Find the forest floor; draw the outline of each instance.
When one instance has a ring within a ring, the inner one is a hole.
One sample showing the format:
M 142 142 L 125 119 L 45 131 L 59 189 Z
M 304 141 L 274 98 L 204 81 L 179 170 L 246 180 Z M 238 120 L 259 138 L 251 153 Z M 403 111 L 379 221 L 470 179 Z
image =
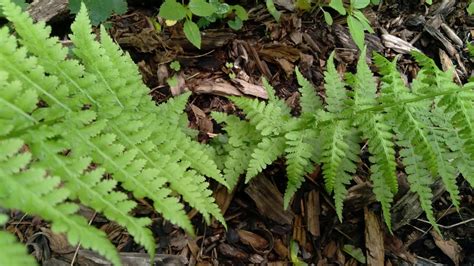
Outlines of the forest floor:
M 358 173 L 366 173 L 354 176 L 345 205 L 343 223 L 337 219 L 332 197 L 325 191 L 319 169 L 309 175 L 288 209 L 284 211 L 282 193 L 286 184 L 284 160 L 279 160 L 248 185 L 241 181 L 234 191 L 229 192 L 223 187 L 212 184 L 215 197 L 225 214 L 228 230 L 216 222 L 207 226 L 199 215 L 191 210 L 189 214 L 193 219 L 197 236 L 192 238 L 166 222 L 156 221 L 152 228 L 158 244 L 158 255 L 165 264 L 217 265 L 224 264 L 237 265 L 267 263 L 271 265 L 287 265 L 296 260 L 289 255 L 296 254 L 301 261 L 317 265 L 357 265 L 357 249 L 365 256 L 386 265 L 474 265 L 474 192 L 466 181 L 459 179 L 461 206 L 459 213 L 450 203 L 449 197 L 438 183 L 433 186 L 435 196 L 434 211 L 442 232 L 442 238 L 428 223 L 408 186 L 405 174 L 399 171 L 400 189 L 393 206 L 393 235 L 381 220 L 381 210 L 372 193 L 366 165 L 360 164 Z M 315 86 L 319 93 L 323 91 L 323 72 L 330 53 L 336 50 L 336 62 L 339 71 L 353 70 L 358 57 L 358 50 L 349 35 L 345 19 L 336 17 L 332 26 L 328 26 L 324 21 L 322 12 L 300 13 L 283 9 L 280 23 L 276 22 L 263 4 L 255 5 L 253 1 L 242 5 L 249 10 L 249 19 L 240 31 L 231 31 L 225 23 L 215 23 L 203 31 L 202 50 L 195 49 L 184 37 L 179 27 L 166 27 L 160 32 L 156 31 L 150 19 L 156 17 L 159 4 L 152 1 L 136 1 L 125 15 L 111 17 L 109 21 L 111 36 L 132 56 L 157 103 L 188 90 L 194 92 L 187 109 L 191 127 L 199 130 L 199 141 L 207 142 L 221 132 L 219 126 L 209 117 L 212 111 L 234 112 L 236 107 L 223 96 L 228 95 L 259 96 L 262 91 L 261 77 L 266 77 L 274 87 L 278 95 L 294 109 L 298 104 L 297 83 L 293 72 L 296 65 Z M 474 31 L 474 19 L 466 14 L 466 1 L 439 1 L 430 7 L 413 0 L 391 0 L 363 11 L 376 33 L 365 35 L 369 52 L 374 51 L 392 59 L 399 55 L 399 68 L 409 82 L 416 74 L 419 68 L 407 52 L 414 46 L 434 59 L 444 69 L 455 67 L 458 81 L 465 82 L 471 75 L 473 64 L 464 45 L 472 39 Z M 41 221 L 19 219 L 17 223 L 10 223 L 21 238 L 49 265 L 66 265 L 62 257 L 71 256 L 71 249 L 62 238 L 51 234 Z M 128 253 L 131 265 L 141 265 L 136 253 L 143 251 L 122 228 L 97 215 L 92 222 L 105 231 L 126 258 Z M 94 253 L 80 252 L 76 260 L 82 265 L 94 265 Z M 54 33 L 65 39 L 64 25 L 70 18 L 52 24 Z M 153 210 L 142 201 L 135 212 L 145 215 Z M 180 71 L 175 71 L 169 66 L 174 61 L 179 61 Z M 166 81 L 176 75 L 176 86 L 170 87 Z M 459 39 L 452 37 L 447 29 L 451 29 Z M 91 216 L 91 212 L 84 208 L 83 214 Z

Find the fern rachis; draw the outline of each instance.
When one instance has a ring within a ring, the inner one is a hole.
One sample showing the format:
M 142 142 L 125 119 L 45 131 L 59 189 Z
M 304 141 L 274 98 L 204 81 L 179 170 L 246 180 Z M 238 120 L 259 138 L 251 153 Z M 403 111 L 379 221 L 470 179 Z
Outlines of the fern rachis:
M 399 148 L 412 191 L 417 193 L 429 220 L 436 227 L 431 204 L 432 194 L 430 185 L 440 176 L 457 207 L 459 202 L 458 190 L 455 180 L 459 171 L 472 184 L 473 169 L 472 156 L 474 139 L 473 134 L 473 86 L 467 83 L 462 89 L 454 83 L 448 75 L 437 68 L 430 58 L 418 53 L 413 55 L 423 68 L 410 89 L 405 85 L 396 67 L 396 62 L 391 62 L 376 54 L 374 58 L 381 75 L 381 91 L 377 94 L 377 85 L 365 60 L 365 51 L 362 51 L 355 75 L 348 72 L 343 80 L 337 72 L 333 62 L 333 54 L 329 58 L 325 75 L 326 105 L 322 105 L 311 85 L 296 71 L 297 80 L 300 85 L 302 113 L 299 117 L 291 117 L 285 103 L 275 97 L 268 83 L 264 82 L 270 96 L 268 102 L 232 97 L 232 101 L 245 112 L 247 120 L 241 120 L 233 116 L 217 120 L 226 124 L 224 128 L 229 137 L 229 143 L 239 143 L 249 135 L 237 125 L 242 123 L 254 129 L 252 138 L 258 142 L 257 146 L 250 146 L 254 151 L 247 174 L 247 182 L 277 157 L 285 156 L 287 160 L 288 185 L 285 195 L 285 208 L 311 167 L 312 163 L 321 163 L 326 187 L 329 193 L 334 193 L 337 215 L 342 218 L 343 201 L 347 192 L 345 187 L 351 180 L 359 160 L 360 144 L 365 140 L 368 146 L 371 179 L 376 199 L 381 202 L 384 219 L 389 228 L 391 224 L 390 207 L 398 190 L 396 152 Z M 244 154 L 240 148 L 226 144 L 225 149 L 232 159 Z M 309 131 L 313 141 L 302 141 Z M 311 156 L 317 149 L 319 156 Z M 240 167 L 239 175 L 245 172 Z M 280 139 L 287 136 L 285 143 Z M 276 147 L 269 147 L 272 141 Z

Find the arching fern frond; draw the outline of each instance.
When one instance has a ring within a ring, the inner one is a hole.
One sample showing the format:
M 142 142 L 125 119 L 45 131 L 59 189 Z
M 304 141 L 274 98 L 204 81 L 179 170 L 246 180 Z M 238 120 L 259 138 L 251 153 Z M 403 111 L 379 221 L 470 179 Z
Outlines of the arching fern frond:
M 113 263 L 119 265 L 120 260 L 115 248 L 107 239 L 105 233 L 101 231 L 89 226 L 86 220 L 82 217 L 74 214 L 78 209 L 77 205 L 65 202 L 68 196 L 68 190 L 58 187 L 60 180 L 58 177 L 47 177 L 44 170 L 37 168 L 31 168 L 27 170 L 22 170 L 30 164 L 31 155 L 27 153 L 20 153 L 18 152 L 23 145 L 23 141 L 15 139 L 0 142 L 0 175 L 1 179 L 0 194 L 0 204 L 5 207 L 18 209 L 26 213 L 37 214 L 52 222 L 52 231 L 59 233 L 65 233 L 72 244 L 80 244 L 86 248 L 91 248 L 97 251 L 108 259 Z

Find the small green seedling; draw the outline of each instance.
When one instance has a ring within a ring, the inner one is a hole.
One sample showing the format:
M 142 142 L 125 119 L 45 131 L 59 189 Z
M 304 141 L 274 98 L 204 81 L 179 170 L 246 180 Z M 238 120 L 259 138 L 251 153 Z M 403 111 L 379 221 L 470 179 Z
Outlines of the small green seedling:
M 200 29 L 219 19 L 227 18 L 231 14 L 235 14 L 235 18 L 228 21 L 228 25 L 233 29 L 237 30 L 241 28 L 243 23 L 242 22 L 248 19 L 248 15 L 245 9 L 239 5 L 229 5 L 216 0 L 190 0 L 187 6 L 174 0 L 165 0 L 160 8 L 159 16 L 167 20 L 167 25 L 173 25 L 178 21 L 184 20 L 183 30 L 186 37 L 194 46 L 200 49 L 201 47 L 201 38 Z M 193 21 L 193 15 L 200 18 L 197 23 Z
M 370 23 L 363 13 L 360 10 L 367 7 L 371 2 L 371 0 L 351 0 L 349 6 L 345 6 L 342 0 L 331 0 L 328 6 L 329 7 L 337 11 L 341 15 L 347 15 L 347 22 L 349 29 L 351 35 L 358 48 L 362 50 L 364 46 L 365 31 L 372 33 L 374 33 L 374 31 L 370 25 Z M 323 12 L 325 20 L 328 25 L 332 25 L 333 21 L 332 17 L 330 13 L 321 8 Z

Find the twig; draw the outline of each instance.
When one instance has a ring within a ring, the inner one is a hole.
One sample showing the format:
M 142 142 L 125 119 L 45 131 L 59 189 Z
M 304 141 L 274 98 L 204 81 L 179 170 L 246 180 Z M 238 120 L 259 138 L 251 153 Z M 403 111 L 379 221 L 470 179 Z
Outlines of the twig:
M 80 247 L 81 243 L 80 241 L 77 245 L 72 259 L 70 265 L 73 266 L 78 254 Z M 91 225 L 97 214 L 97 212 L 94 212 L 94 213 L 89 221 L 89 223 L 87 224 Z

